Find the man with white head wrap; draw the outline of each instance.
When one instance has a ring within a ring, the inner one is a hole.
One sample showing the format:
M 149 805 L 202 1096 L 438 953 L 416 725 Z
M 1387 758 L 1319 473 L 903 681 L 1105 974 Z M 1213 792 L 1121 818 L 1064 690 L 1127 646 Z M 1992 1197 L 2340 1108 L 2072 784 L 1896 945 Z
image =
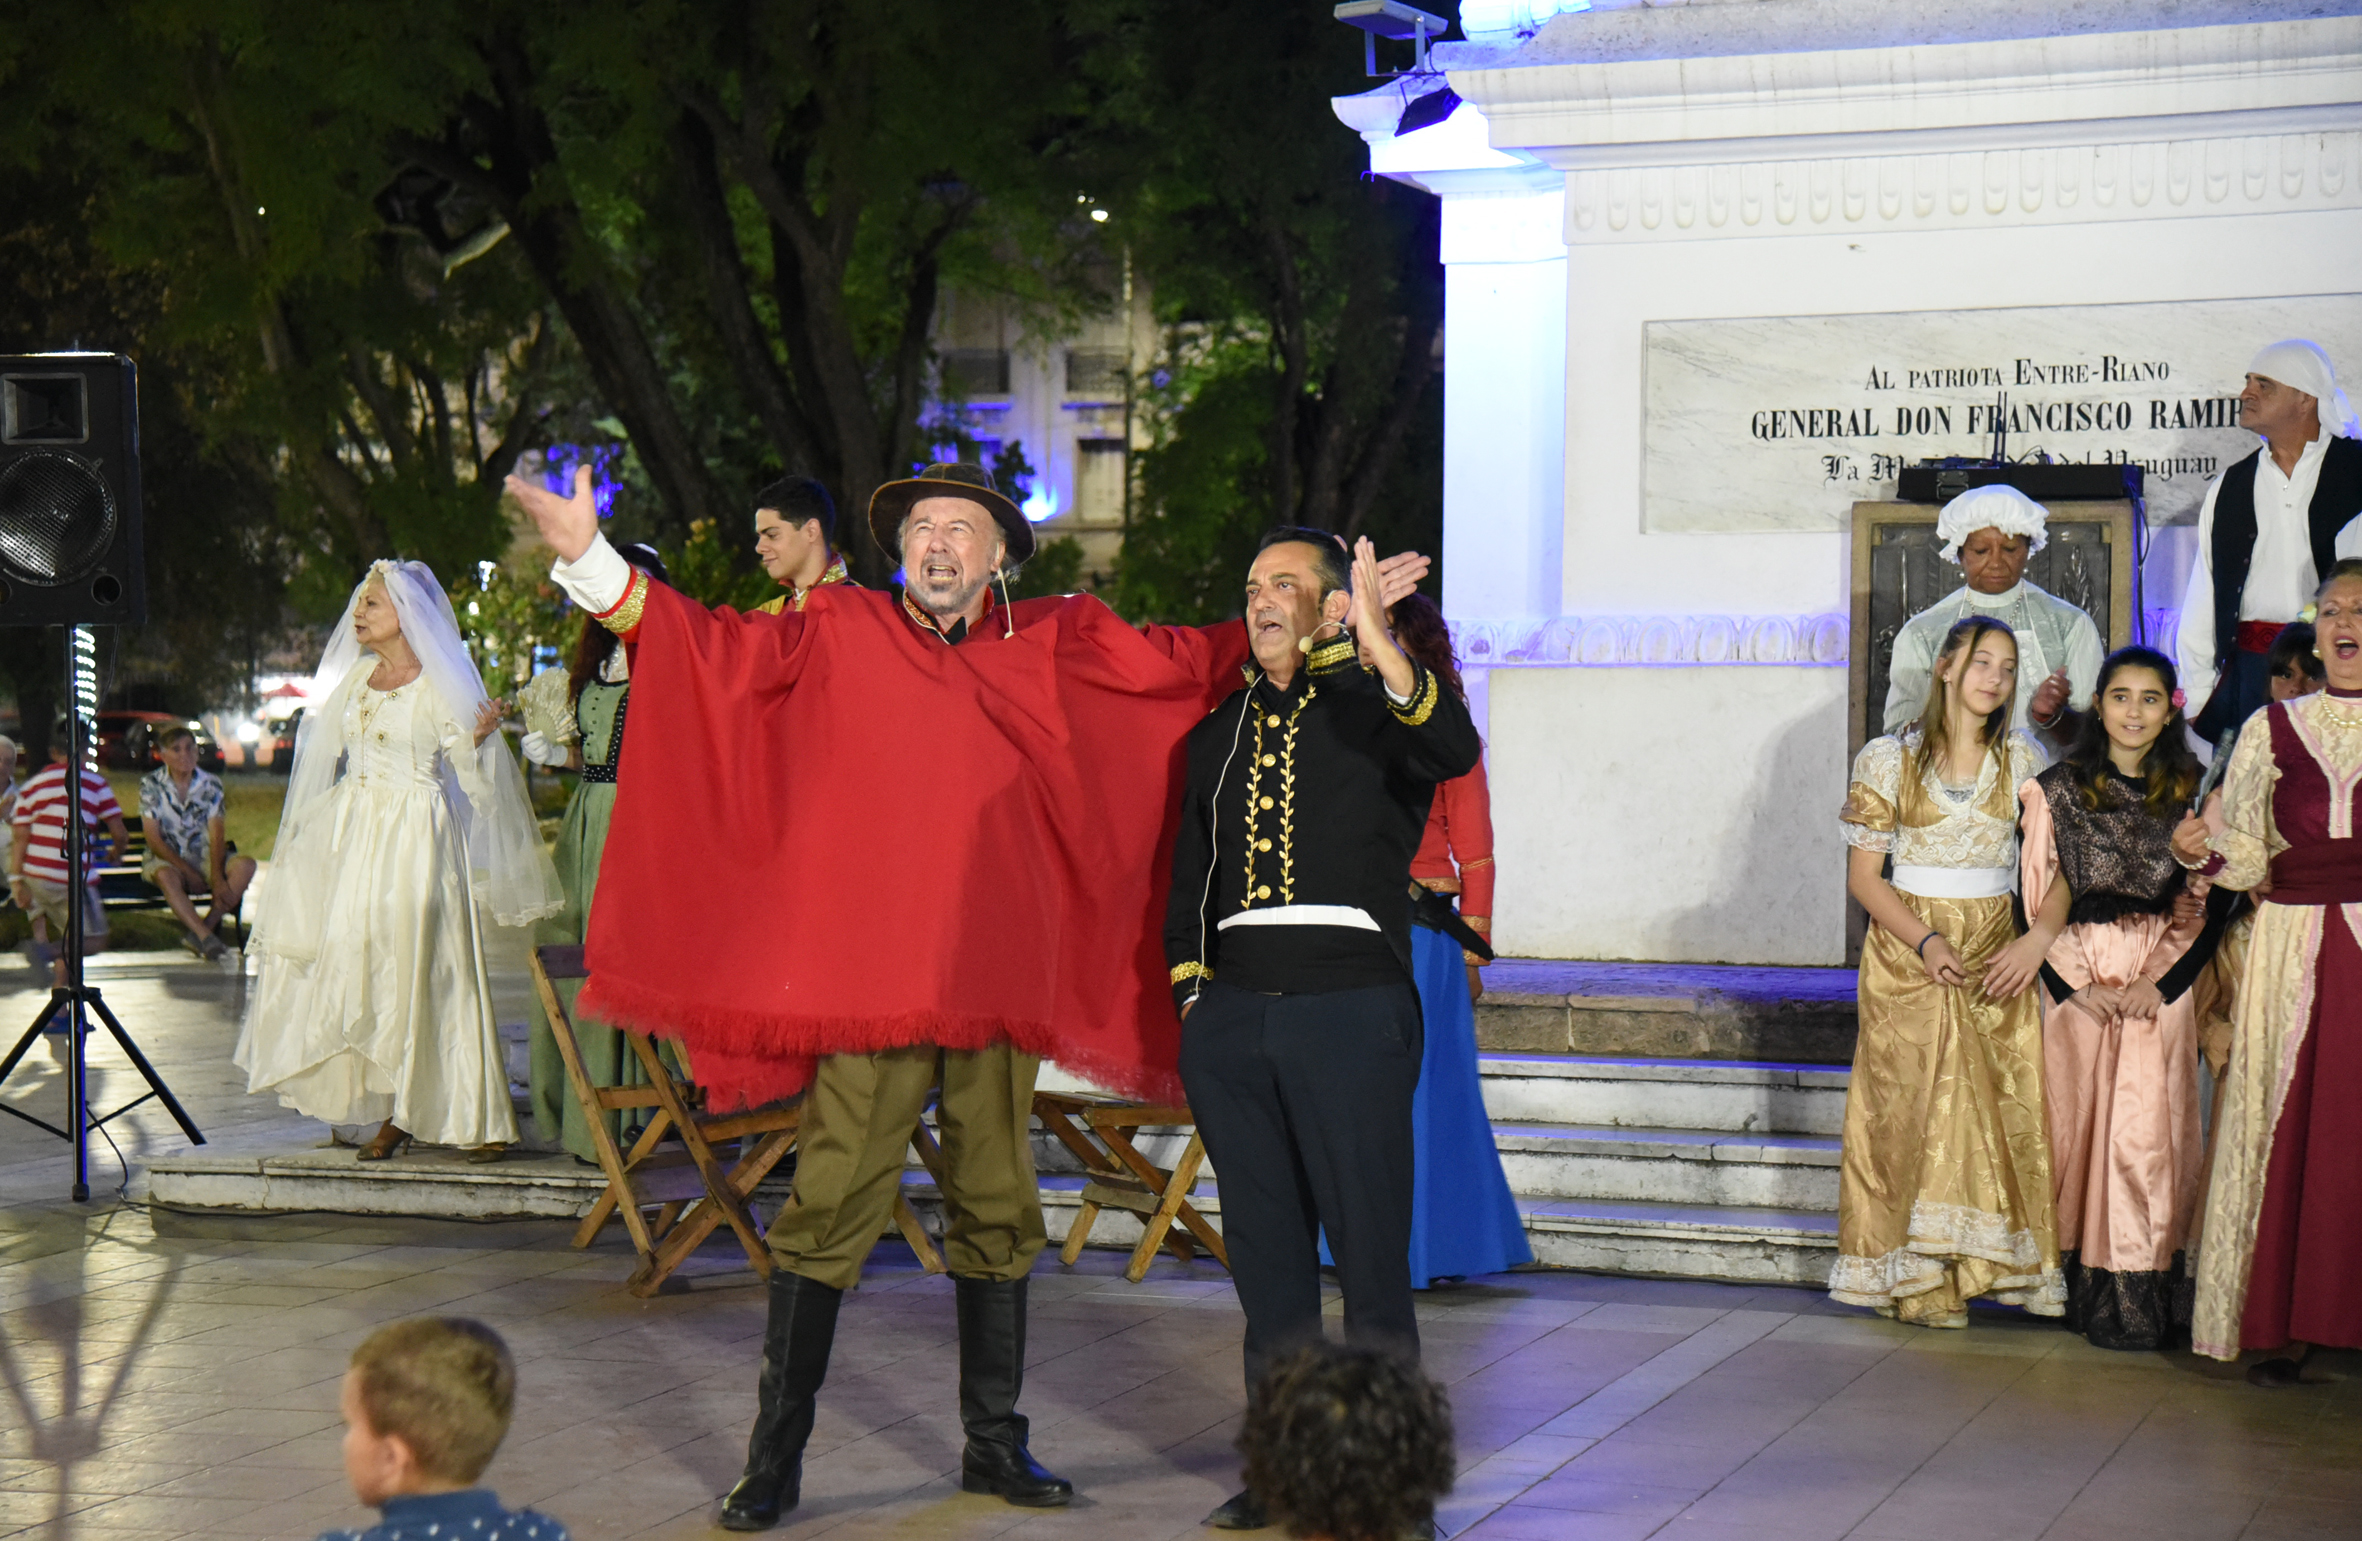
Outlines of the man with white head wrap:
M 2257 451 L 2228 467 L 2208 488 L 2200 514 L 2197 549 L 2180 617 L 2177 658 L 2193 726 L 2202 737 L 2217 742 L 2268 700 L 2268 654 L 2280 629 L 2300 616 L 2320 578 L 2337 559 L 2362 555 L 2362 451 L 2354 415 L 2325 351 L 2308 340 L 2286 340 L 2261 349 L 2249 366 L 2241 400 L 2241 425 L 2265 439 Z
M 2023 579 L 2027 560 L 2046 543 L 2046 510 L 2016 488 L 1997 483 L 1969 489 L 1944 506 L 1936 524 L 1944 559 L 1964 567 L 1965 585 L 1907 621 L 1898 633 L 1892 651 L 1883 732 L 1897 734 L 1918 719 L 1927 704 L 1935 660 L 1947 631 L 1967 614 L 1982 613 L 2006 620 L 2018 640 L 2019 659 L 2014 720 L 2046 743 L 2055 757 L 2074 734 L 2074 707 L 2088 704 L 2105 650 L 2096 626 L 2087 612 Z

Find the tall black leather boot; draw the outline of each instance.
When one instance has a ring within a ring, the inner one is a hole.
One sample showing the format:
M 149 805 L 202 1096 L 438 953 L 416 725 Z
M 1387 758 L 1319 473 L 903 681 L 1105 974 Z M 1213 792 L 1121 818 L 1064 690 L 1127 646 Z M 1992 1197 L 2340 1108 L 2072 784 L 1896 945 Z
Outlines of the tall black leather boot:
M 1002 1281 L 961 1277 L 955 1279 L 960 1348 L 960 1411 L 966 1438 L 962 1464 L 962 1487 L 967 1492 L 996 1494 L 1019 1507 L 1059 1507 L 1072 1501 L 1073 1483 L 1046 1471 L 1031 1456 L 1027 1448 L 1028 1420 L 1016 1411 L 1024 1365 L 1027 1280 Z
M 814 1424 L 816 1394 L 825 1379 L 842 1292 L 780 1268 L 771 1275 L 758 1407 L 744 1474 L 724 1501 L 719 1524 L 731 1532 L 769 1529 L 799 1501 L 802 1454 Z

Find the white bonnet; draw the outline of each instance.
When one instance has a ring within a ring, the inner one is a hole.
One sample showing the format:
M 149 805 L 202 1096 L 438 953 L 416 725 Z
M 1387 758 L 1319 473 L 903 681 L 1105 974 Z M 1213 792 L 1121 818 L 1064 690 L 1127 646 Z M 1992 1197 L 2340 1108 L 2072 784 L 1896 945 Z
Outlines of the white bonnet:
M 2046 509 L 2012 486 L 1995 483 L 1969 489 L 1947 503 L 1938 516 L 1936 531 L 1943 544 L 1940 554 L 1946 562 L 1958 563 L 1961 544 L 1979 529 L 1996 528 L 2006 535 L 2025 536 L 2029 541 L 2029 554 L 2040 551 L 2046 543 Z

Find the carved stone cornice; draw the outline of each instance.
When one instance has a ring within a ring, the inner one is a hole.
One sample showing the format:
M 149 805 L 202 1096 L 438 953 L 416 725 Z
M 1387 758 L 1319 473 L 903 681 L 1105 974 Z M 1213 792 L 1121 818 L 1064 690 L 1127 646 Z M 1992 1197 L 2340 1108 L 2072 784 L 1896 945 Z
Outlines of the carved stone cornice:
M 2302 19 L 1971 41 L 1598 61 L 1541 62 L 1448 71 L 1452 87 L 1485 116 L 1494 150 L 1533 155 L 1565 169 L 1904 153 L 2069 144 L 2100 144 L 2358 127 L 2352 80 L 2362 61 L 2362 17 L 2333 15 Z
M 1848 616 L 1834 612 L 1808 615 L 1607 615 L 1450 621 L 1450 627 L 1463 668 L 1797 665 L 1844 667 L 1848 660 Z
M 1566 236 L 1569 244 L 1793 233 L 1875 232 L 2116 221 L 2362 207 L 2362 130 L 2167 142 L 1685 166 L 1579 170 L 1567 175 Z

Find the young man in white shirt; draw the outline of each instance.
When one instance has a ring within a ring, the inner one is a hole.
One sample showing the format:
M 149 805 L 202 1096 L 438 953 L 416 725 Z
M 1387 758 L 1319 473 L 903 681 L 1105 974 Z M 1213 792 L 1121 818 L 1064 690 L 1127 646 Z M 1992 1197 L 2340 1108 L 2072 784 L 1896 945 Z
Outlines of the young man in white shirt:
M 189 727 L 177 726 L 165 729 L 159 751 L 162 764 L 140 782 L 140 807 L 146 846 L 145 877 L 158 888 L 186 929 L 183 945 L 210 961 L 218 961 L 228 950 L 217 934 L 222 916 L 236 911 L 257 867 L 253 859 L 228 851 L 224 817 L 226 790 L 219 778 L 198 768 L 196 739 Z M 209 898 L 208 911 L 200 917 L 194 900 Z

